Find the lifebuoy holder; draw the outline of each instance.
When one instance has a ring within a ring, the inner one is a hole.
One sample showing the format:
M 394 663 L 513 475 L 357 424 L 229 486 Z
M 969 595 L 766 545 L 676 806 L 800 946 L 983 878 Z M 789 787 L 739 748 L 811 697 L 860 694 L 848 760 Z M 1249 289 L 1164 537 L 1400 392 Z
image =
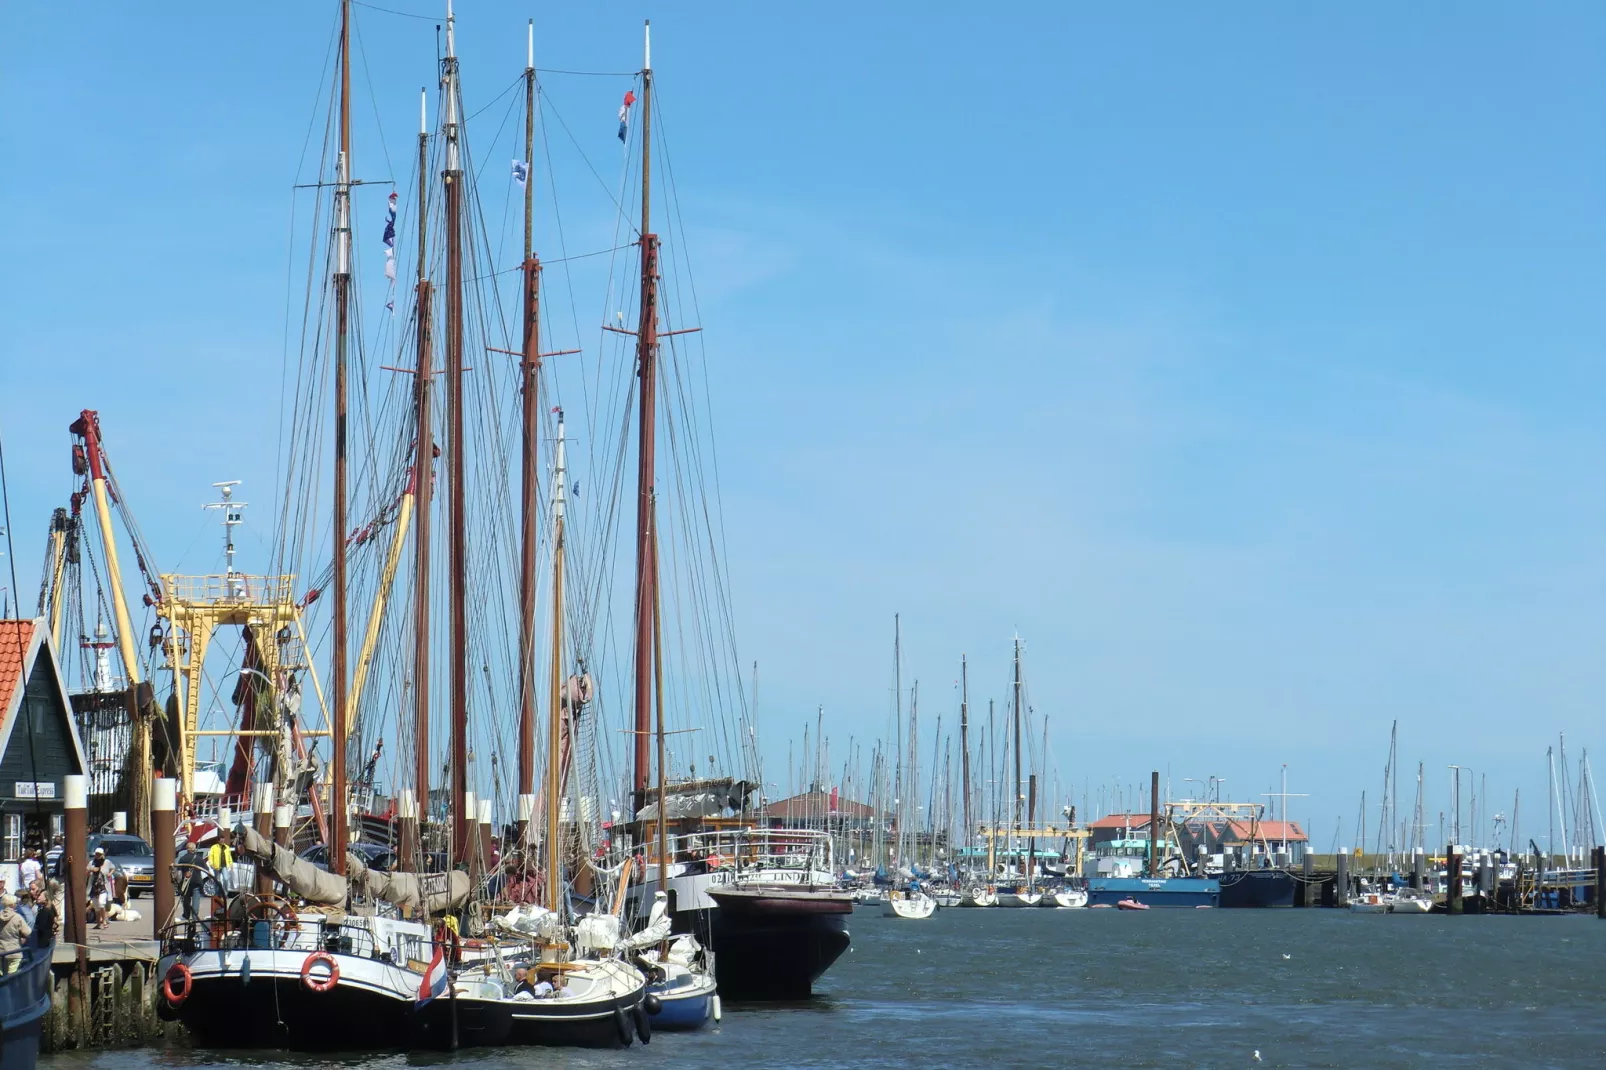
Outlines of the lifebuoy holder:
M 176 1006 L 182 1005 L 189 997 L 193 989 L 193 976 L 188 966 L 181 961 L 175 961 L 164 976 L 161 988 L 162 994 L 169 1004 Z M 182 980 L 182 988 L 175 991 L 173 984 L 175 978 Z
M 310 991 L 318 993 L 326 992 L 334 988 L 339 983 L 340 973 L 338 964 L 334 957 L 327 952 L 319 951 L 310 954 L 304 962 L 300 974 L 302 982 Z M 313 971 L 320 963 L 328 968 L 328 975 L 321 980 L 316 978 Z

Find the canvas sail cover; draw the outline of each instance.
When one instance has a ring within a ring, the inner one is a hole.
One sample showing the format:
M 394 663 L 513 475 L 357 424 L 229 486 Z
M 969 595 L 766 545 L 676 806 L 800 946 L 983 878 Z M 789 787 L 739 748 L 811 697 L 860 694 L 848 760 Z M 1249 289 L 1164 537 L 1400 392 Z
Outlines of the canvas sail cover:
M 667 897 L 663 891 L 657 891 L 654 896 L 654 900 L 646 927 L 629 938 L 625 943 L 626 948 L 634 950 L 652 946 L 668 938 L 672 928 L 672 920 L 669 915 Z
M 330 873 L 299 857 L 290 849 L 279 845 L 261 835 L 252 827 L 243 823 L 235 827 L 235 832 L 245 852 L 260 860 L 275 872 L 293 893 L 313 904 L 344 908 L 347 898 L 347 883 L 344 878 Z
M 455 870 L 449 873 L 423 874 L 407 872 L 383 872 L 369 868 L 359 856 L 347 852 L 347 873 L 369 896 L 391 903 L 405 912 L 421 905 L 426 915 L 435 915 L 455 909 L 468 900 L 472 883 L 467 873 Z

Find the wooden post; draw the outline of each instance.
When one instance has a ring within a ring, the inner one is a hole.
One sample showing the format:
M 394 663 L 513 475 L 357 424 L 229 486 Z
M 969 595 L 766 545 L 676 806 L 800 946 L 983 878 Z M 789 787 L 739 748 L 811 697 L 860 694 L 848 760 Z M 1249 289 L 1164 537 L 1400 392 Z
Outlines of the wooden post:
M 270 782 L 258 785 L 255 803 L 255 831 L 265 839 L 271 838 L 276 808 L 276 794 L 274 785 Z M 256 868 L 256 891 L 258 895 L 266 895 L 274 891 L 274 881 L 268 873 L 268 867 L 258 861 Z
M 65 844 L 60 868 L 66 876 L 66 915 L 63 928 L 70 942 L 82 946 L 87 940 L 87 777 L 77 774 L 64 776 L 64 805 Z
M 177 782 L 170 778 L 155 778 L 152 783 L 152 800 L 151 823 L 154 855 L 153 928 L 157 935 L 173 921 L 175 902 L 173 871 L 175 860 L 175 829 Z
M 1153 771 L 1151 775 L 1151 805 L 1148 842 L 1147 875 L 1151 879 L 1157 877 L 1157 858 L 1159 827 L 1159 783 L 1160 775 L 1158 771 Z
M 275 807 L 273 825 L 273 840 L 277 845 L 286 847 L 290 846 L 291 834 L 291 827 L 295 809 L 292 804 L 284 803 Z
M 1595 916 L 1600 917 L 1601 921 L 1606 921 L 1606 847 L 1595 847 Z
M 1455 849 L 1455 844 L 1450 844 L 1447 849 L 1446 861 L 1447 865 L 1447 911 L 1451 914 L 1461 914 L 1463 908 L 1461 883 L 1462 869 L 1462 857 Z
M 519 794 L 518 799 L 518 820 L 517 824 L 518 842 L 521 851 L 525 850 L 531 842 L 529 827 L 533 819 L 536 798 L 535 794 Z
M 1347 908 L 1349 904 L 1349 855 L 1347 847 L 1340 847 L 1336 860 L 1335 893 L 1335 906 L 1341 909 Z
M 75 948 L 75 967 L 68 981 L 68 1028 L 75 1040 L 81 1044 L 83 1040 L 83 1025 L 87 1019 L 86 1009 L 88 969 L 86 944 L 87 936 L 87 827 L 87 778 L 83 775 L 72 774 L 64 776 L 64 821 L 65 843 L 59 866 L 66 879 L 64 933 Z
M 477 832 L 477 845 L 482 874 L 489 872 L 493 855 L 492 800 L 479 800 Z
M 398 848 L 398 862 L 395 868 L 402 871 L 416 869 L 421 872 L 423 866 L 418 866 L 415 860 L 418 849 L 418 831 L 416 796 L 412 789 L 404 788 L 398 793 L 397 804 Z

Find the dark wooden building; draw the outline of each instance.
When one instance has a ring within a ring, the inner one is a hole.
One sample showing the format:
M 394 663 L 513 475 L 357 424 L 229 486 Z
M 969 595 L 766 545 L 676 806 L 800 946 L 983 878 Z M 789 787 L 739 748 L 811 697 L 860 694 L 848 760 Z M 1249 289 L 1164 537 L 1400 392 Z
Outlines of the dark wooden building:
M 56 652 L 43 619 L 37 620 L 0 620 L 0 790 L 0 872 L 9 890 L 17 888 L 18 866 L 26 847 L 45 849 L 62 833 L 64 814 L 64 776 L 85 773 L 86 764 Z

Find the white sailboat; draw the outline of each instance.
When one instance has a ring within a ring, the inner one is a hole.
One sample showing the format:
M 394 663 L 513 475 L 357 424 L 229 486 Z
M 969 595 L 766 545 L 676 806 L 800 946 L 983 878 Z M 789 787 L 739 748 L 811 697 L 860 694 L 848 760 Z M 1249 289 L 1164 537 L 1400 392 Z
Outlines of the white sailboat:
M 935 913 L 937 906 L 936 900 L 918 888 L 912 888 L 906 891 L 896 891 L 890 892 L 883 916 L 915 920 L 930 918 Z

